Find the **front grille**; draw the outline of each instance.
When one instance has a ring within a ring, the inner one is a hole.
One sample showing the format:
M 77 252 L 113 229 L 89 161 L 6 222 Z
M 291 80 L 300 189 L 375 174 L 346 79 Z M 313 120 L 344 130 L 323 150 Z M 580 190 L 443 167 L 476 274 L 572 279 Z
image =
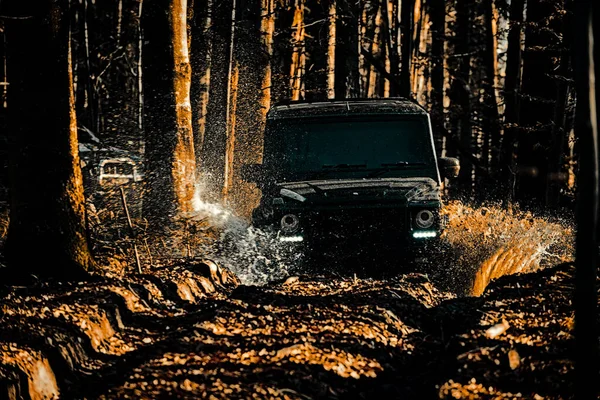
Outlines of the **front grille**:
M 384 236 L 400 236 L 405 234 L 406 228 L 406 214 L 404 209 L 353 209 L 349 210 L 342 210 L 313 212 L 303 216 L 304 223 L 303 228 L 306 235 L 316 239 L 346 239 L 357 237 L 362 239 L 366 238 Z

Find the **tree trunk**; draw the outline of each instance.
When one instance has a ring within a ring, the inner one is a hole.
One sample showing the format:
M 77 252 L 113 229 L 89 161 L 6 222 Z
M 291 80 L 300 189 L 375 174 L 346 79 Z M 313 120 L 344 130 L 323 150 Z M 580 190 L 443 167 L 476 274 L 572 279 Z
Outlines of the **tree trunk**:
M 263 109 L 263 104 L 267 110 L 269 105 L 265 103 L 263 88 L 265 84 L 265 74 L 271 73 L 268 67 L 269 61 L 267 43 L 272 40 L 272 35 L 268 32 L 273 29 L 268 18 L 272 18 L 272 1 L 258 0 L 243 0 L 237 4 L 239 10 L 236 21 L 237 31 L 235 43 L 235 64 L 237 68 L 232 75 L 231 116 L 230 146 L 234 146 L 228 152 L 231 167 L 229 171 L 231 183 L 228 201 L 239 216 L 240 214 L 248 218 L 260 197 L 255 185 L 242 180 L 239 173 L 242 165 L 246 163 L 257 163 L 261 162 L 262 138 L 266 113 Z M 271 85 L 268 81 L 267 87 Z
M 139 0 L 137 17 L 138 21 L 137 23 L 138 29 L 138 45 L 137 47 L 138 51 L 138 55 L 136 64 L 137 68 L 138 86 L 137 84 L 138 94 L 138 128 L 140 132 L 143 132 L 144 126 L 143 113 L 144 115 L 144 103 L 143 80 L 143 65 L 142 61 L 143 57 L 143 32 L 142 28 L 141 23 L 143 8 L 143 0 Z M 143 151 L 145 143 L 141 137 L 140 140 L 141 144 L 140 147 Z
M 275 8 L 275 19 L 274 23 L 277 34 L 273 36 L 273 56 L 271 64 L 272 72 L 272 88 L 271 93 L 275 103 L 286 101 L 290 99 L 290 75 L 292 55 L 292 24 L 295 11 L 295 7 L 289 5 L 289 2 L 281 2 L 277 1 Z
M 519 126 L 527 132 L 519 138 L 518 161 L 517 199 L 535 206 L 543 204 L 545 200 L 547 179 L 548 155 L 553 124 L 557 123 L 554 119 L 554 105 L 556 97 L 556 61 L 560 54 L 556 49 L 560 48 L 560 23 L 562 18 L 549 18 L 554 13 L 556 5 L 549 2 L 540 2 L 532 1 L 527 3 L 527 23 L 525 43 L 525 50 L 523 56 L 523 95 L 520 102 Z
M 234 33 L 233 16 L 235 0 L 213 2 L 212 56 L 211 61 L 211 79 L 206 121 L 206 129 L 203 143 L 202 158 L 204 189 L 204 196 L 207 200 L 216 201 L 222 199 L 222 193 L 226 183 L 226 150 L 229 125 L 232 64 L 232 44 L 234 40 Z
M 144 214 L 153 226 L 162 227 L 172 225 L 176 218 L 191 211 L 195 188 L 195 159 L 191 121 L 190 89 L 191 75 L 189 60 L 187 32 L 187 0 L 174 0 L 169 4 L 159 5 L 153 0 L 147 0 L 146 11 L 143 20 L 146 45 L 144 62 L 146 119 L 145 137 L 146 141 L 146 191 L 144 199 Z
M 501 134 L 500 117 L 498 107 L 495 84 L 498 67 L 496 33 L 494 18 L 494 2 L 491 0 L 484 4 L 485 32 L 485 45 L 484 60 L 485 80 L 482 84 L 484 92 L 483 136 L 484 134 L 483 156 L 484 166 L 488 166 L 488 160 L 492 161 L 489 165 L 491 170 L 495 170 L 497 166 Z
M 500 171 L 503 190 L 502 191 L 505 195 L 505 200 L 510 203 L 514 200 L 515 195 L 516 177 L 516 154 L 518 143 L 519 103 L 522 75 L 522 41 L 525 0 L 512 0 L 510 8 L 510 30 L 508 36 L 508 41 L 505 84 L 504 95 L 505 107 L 504 111 L 505 127 L 504 135 L 501 147 L 500 162 Z
M 321 2 L 308 0 L 305 5 L 305 14 L 304 19 L 306 27 L 305 30 L 305 52 L 306 56 L 305 60 L 306 66 L 304 76 L 304 88 L 305 94 L 304 99 L 312 101 L 320 101 L 327 99 L 328 83 L 328 66 L 329 44 L 331 40 L 330 35 L 329 13 L 331 8 L 328 0 Z
M 327 59 L 327 99 L 335 99 L 336 79 L 335 73 L 336 69 L 336 56 L 337 34 L 337 0 L 330 0 L 328 15 L 328 36 Z
M 394 8 L 389 0 L 383 0 L 383 12 L 384 34 L 385 42 L 387 47 L 387 51 L 389 62 L 389 71 L 392 79 L 398 82 L 400 81 L 400 59 L 398 51 L 399 44 L 397 42 L 397 35 L 393 34 L 396 32 L 396 21 L 394 18 L 394 12 L 390 12 L 390 5 L 393 10 Z M 393 97 L 397 95 L 396 85 L 388 82 L 389 88 L 389 96 Z
M 373 11 L 372 33 L 369 51 L 375 62 L 369 66 L 369 70 L 366 93 L 369 98 L 378 96 L 378 86 L 379 74 L 375 65 L 376 64 L 382 66 L 380 41 L 381 29 L 381 6 L 378 0 Z
M 412 65 L 413 43 L 414 10 L 415 0 L 403 0 L 401 6 L 401 21 L 402 35 L 401 52 L 402 66 L 400 74 L 400 80 L 401 90 L 400 95 L 407 98 L 411 98 L 411 73 Z
M 369 97 L 369 92 L 371 88 L 372 77 L 374 69 L 373 62 L 378 62 L 373 50 L 376 49 L 375 38 L 377 27 L 377 17 L 379 9 L 379 0 L 365 0 L 361 10 L 361 33 L 360 42 L 361 56 L 359 60 L 360 66 L 360 97 Z M 340 74 L 345 73 L 341 69 Z
M 274 46 L 275 18 L 275 0 L 262 0 L 261 34 L 262 54 L 261 60 L 263 65 L 263 72 L 260 101 L 261 107 L 261 118 L 263 125 L 265 121 L 267 113 L 271 105 L 272 89 L 272 66 Z
M 261 61 L 263 74 L 262 77 L 261 94 L 259 99 L 260 107 L 261 124 L 257 138 L 260 150 L 260 155 L 258 161 L 262 161 L 262 146 L 264 126 L 266 122 L 266 116 L 271 106 L 272 98 L 272 69 L 274 46 L 275 20 L 275 0 L 262 0 L 261 33 L 262 56 Z
M 292 41 L 294 47 L 292 55 L 290 74 L 291 100 L 295 101 L 296 100 L 304 99 L 305 95 L 304 90 L 304 80 L 306 63 L 305 42 L 305 25 L 304 21 L 305 15 L 305 0 L 296 0 L 295 10 L 292 25 L 294 31 Z
M 143 0 L 122 0 L 118 12 L 119 19 L 115 28 L 117 35 L 111 55 L 104 66 L 105 71 L 101 78 L 103 82 L 105 93 L 102 97 L 104 126 L 104 132 L 94 132 L 97 134 L 104 133 L 105 143 L 133 151 L 140 151 L 142 138 L 140 122 L 140 89 L 138 76 L 140 23 L 139 12 Z
M 336 23 L 335 27 L 336 33 L 335 58 L 335 98 L 340 99 L 358 97 L 360 92 L 359 73 L 359 31 L 358 22 L 360 13 L 359 11 L 358 2 L 351 0 L 335 0 Z
M 193 200 L 195 192 L 196 178 L 196 167 L 194 145 L 194 138 L 192 126 L 192 112 L 190 98 L 191 76 L 191 68 L 189 55 L 187 15 L 187 0 L 173 0 L 170 9 L 170 20 L 172 32 L 174 66 L 173 89 L 175 96 L 176 139 L 171 164 L 171 172 L 178 212 L 184 214 L 193 211 Z
M 75 115 L 70 37 L 70 13 L 68 1 L 45 1 L 34 8 L 18 0 L 3 3 L 3 11 L 11 16 L 28 18 L 6 20 L 6 30 L 8 49 L 8 62 L 11 72 L 9 99 L 9 146 L 11 185 L 9 230 L 5 248 L 10 276 L 32 274 L 40 277 L 55 277 L 62 280 L 79 279 L 95 265 L 88 246 L 85 217 L 85 204 L 77 138 L 77 124 Z
M 597 289 L 598 267 L 598 217 L 600 198 L 600 184 L 598 116 L 596 111 L 599 90 L 598 77 L 600 61 L 597 46 L 600 41 L 600 33 L 593 22 L 598 18 L 597 2 L 579 0 L 576 4 L 576 16 L 574 21 L 575 39 L 572 44 L 573 51 L 572 56 L 576 65 L 575 74 L 577 91 L 576 124 L 575 132 L 580 145 L 580 160 L 577 190 L 578 194 L 576 216 L 577 220 L 575 291 L 574 295 L 575 323 L 574 331 L 575 337 L 575 395 L 577 399 L 595 399 L 599 395 L 597 382 L 599 370 L 598 357 L 598 293 Z
M 551 132 L 552 132 L 551 145 L 549 155 L 546 194 L 546 206 L 555 208 L 559 206 L 561 188 L 565 187 L 567 183 L 564 158 L 569 131 L 566 120 L 566 110 L 570 85 L 564 80 L 557 81 L 556 101 L 554 107 L 554 121 Z M 568 77 L 569 73 L 571 61 L 570 46 L 572 42 L 572 16 L 574 5 L 573 0 L 567 0 L 565 3 L 565 11 L 562 29 L 562 46 L 560 63 L 557 74 L 562 77 Z
M 411 63 L 409 71 L 410 75 L 410 96 L 419 101 L 419 92 L 424 83 L 423 74 L 419 74 L 420 65 L 421 63 L 419 59 L 420 53 L 420 48 L 423 43 L 423 39 L 427 40 L 427 36 L 423 35 L 424 19 L 426 14 L 422 8 L 422 0 L 415 0 L 413 8 L 413 25 L 411 37 L 412 37 L 410 60 Z
M 456 8 L 456 34 L 454 38 L 454 52 L 456 56 L 452 69 L 454 73 L 451 84 L 450 95 L 452 128 L 451 129 L 452 135 L 459 141 L 462 151 L 473 153 L 473 136 L 471 120 L 470 88 L 471 68 L 470 42 L 471 12 L 471 0 L 458 0 Z M 469 197 L 472 193 L 473 175 L 473 165 L 469 157 L 461 157 L 461 167 L 459 176 L 455 184 L 456 188 L 460 190 L 462 195 Z
M 72 36 L 73 34 L 72 46 L 73 57 L 76 106 L 76 110 L 79 125 L 82 125 L 96 133 L 99 132 L 98 120 L 97 97 L 93 89 L 93 79 L 96 74 L 92 69 L 92 57 L 96 56 L 90 52 L 90 37 L 88 0 L 81 2 L 73 7 L 75 13 L 77 13 L 76 23 L 72 28 Z
M 414 14 L 415 24 L 415 28 L 413 44 L 413 61 L 417 61 L 412 63 L 411 82 L 412 88 L 411 97 L 424 106 L 430 105 L 430 93 L 428 87 L 430 83 L 430 67 L 431 63 L 430 54 L 431 41 L 430 22 L 430 17 L 425 1 L 417 0 L 415 3 L 415 10 Z
M 437 150 L 441 152 L 443 140 L 442 130 L 444 127 L 444 87 L 445 83 L 444 76 L 444 55 L 445 33 L 445 20 L 446 16 L 445 7 L 445 2 L 441 1 L 432 1 L 430 7 L 430 11 L 432 23 L 431 68 L 431 101 L 432 99 L 431 114 L 435 141 Z
M 230 196 L 232 191 L 234 174 L 234 159 L 236 148 L 236 144 L 237 128 L 236 124 L 237 118 L 237 107 L 239 87 L 239 77 L 240 73 L 237 61 L 232 60 L 232 66 L 230 88 L 228 110 L 229 113 L 227 123 L 228 127 L 225 158 L 225 181 L 223 186 L 222 195 L 224 203 L 230 206 Z
M 194 146 L 196 153 L 197 168 L 199 173 L 202 169 L 202 152 L 204 143 L 204 139 L 207 128 L 207 110 L 209 102 L 209 97 L 211 78 L 211 61 L 212 49 L 211 30 L 213 26 L 212 9 L 213 11 L 213 0 L 204 0 L 206 1 L 195 0 L 193 7 L 193 17 L 190 23 L 191 35 L 191 41 L 190 56 L 192 68 L 192 82 L 191 89 L 192 111 L 192 119 L 194 134 Z

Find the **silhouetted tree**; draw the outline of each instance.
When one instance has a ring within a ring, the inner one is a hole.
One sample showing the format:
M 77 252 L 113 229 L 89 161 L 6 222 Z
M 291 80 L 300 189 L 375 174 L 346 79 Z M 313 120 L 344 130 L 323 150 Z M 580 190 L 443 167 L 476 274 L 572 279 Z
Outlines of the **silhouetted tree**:
M 575 62 L 575 75 L 577 96 L 575 133 L 580 143 L 579 183 L 577 192 L 577 223 L 575 293 L 574 303 L 575 309 L 575 366 L 576 370 L 575 393 L 577 399 L 598 399 L 599 391 L 597 380 L 599 371 L 598 326 L 598 294 L 597 289 L 598 267 L 598 224 L 600 200 L 600 170 L 597 102 L 600 86 L 597 79 L 600 73 L 600 63 L 597 45 L 600 41 L 600 33 L 597 29 L 598 10 L 596 1 L 577 1 L 574 22 L 574 39 L 572 43 L 572 55 Z
M 212 16 L 213 20 L 211 32 L 212 47 L 209 98 L 209 102 L 207 106 L 206 129 L 204 136 L 201 160 L 205 181 L 206 197 L 214 200 L 222 198 L 222 193 L 226 183 L 226 154 L 228 135 L 230 124 L 230 103 L 232 68 L 232 53 L 235 36 L 235 29 L 233 23 L 233 13 L 236 0 L 225 0 L 223 1 L 213 2 Z
M 34 8 L 18 0 L 3 3 L 3 11 L 14 17 L 27 17 L 8 20 L 6 28 L 8 47 L 8 60 L 11 66 L 9 102 L 10 190 L 10 225 L 5 249 L 11 276 L 30 273 L 40 277 L 54 277 L 65 280 L 79 279 L 95 265 L 88 245 L 85 218 L 85 203 L 77 140 L 77 124 L 75 115 L 70 38 L 70 9 L 68 0 L 49 0 L 41 2 Z
M 500 158 L 500 173 L 501 185 L 503 186 L 505 195 L 504 200 L 510 202 L 514 201 L 516 185 L 516 149 L 518 145 L 520 92 L 521 88 L 522 74 L 522 40 L 525 0 L 512 0 L 510 7 L 510 15 L 508 41 L 506 73 L 506 78 L 504 88 L 505 110 L 504 109 L 505 127 Z

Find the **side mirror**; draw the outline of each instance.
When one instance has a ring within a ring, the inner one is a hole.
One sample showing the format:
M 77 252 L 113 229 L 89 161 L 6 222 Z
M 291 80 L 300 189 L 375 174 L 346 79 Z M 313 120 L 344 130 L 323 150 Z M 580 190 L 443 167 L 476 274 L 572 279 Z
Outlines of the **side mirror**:
M 251 182 L 257 182 L 262 178 L 263 164 L 245 164 L 241 166 L 241 178 L 246 181 Z
M 460 163 L 457 158 L 449 157 L 442 157 L 438 159 L 438 167 L 442 178 L 448 178 L 450 179 L 455 178 L 459 175 L 460 167 Z

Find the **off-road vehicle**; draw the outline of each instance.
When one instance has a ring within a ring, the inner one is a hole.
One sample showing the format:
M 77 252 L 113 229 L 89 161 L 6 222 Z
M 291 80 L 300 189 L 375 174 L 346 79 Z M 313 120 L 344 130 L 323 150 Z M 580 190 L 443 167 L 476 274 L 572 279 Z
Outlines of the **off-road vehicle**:
M 440 213 L 442 203 L 440 186 L 441 179 L 454 177 L 458 174 L 459 164 L 457 158 L 436 158 L 430 118 L 426 110 L 415 102 L 405 99 L 363 99 L 317 102 L 297 102 L 272 107 L 268 113 L 264 141 L 263 164 L 245 165 L 242 172 L 244 179 L 256 182 L 262 193 L 260 204 L 253 212 L 252 225 L 275 231 L 280 241 L 302 246 L 316 253 L 340 250 L 350 254 L 366 249 L 381 251 L 391 249 L 399 254 L 412 254 L 414 250 L 437 241 L 446 224 Z

